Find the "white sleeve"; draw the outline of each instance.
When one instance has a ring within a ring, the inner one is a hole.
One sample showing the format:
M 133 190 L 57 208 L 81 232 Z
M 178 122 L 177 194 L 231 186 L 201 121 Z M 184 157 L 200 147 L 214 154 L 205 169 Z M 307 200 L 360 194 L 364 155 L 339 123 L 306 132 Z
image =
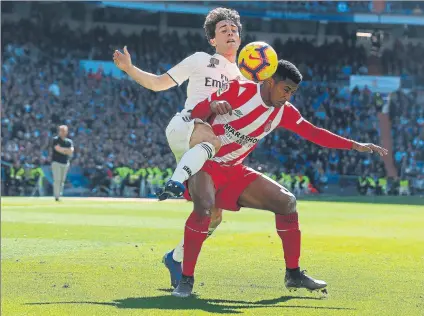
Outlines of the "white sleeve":
M 180 85 L 185 81 L 193 74 L 199 63 L 199 58 L 201 54 L 200 52 L 192 54 L 179 63 L 166 72 L 168 73 L 167 74 L 174 80 L 177 85 Z

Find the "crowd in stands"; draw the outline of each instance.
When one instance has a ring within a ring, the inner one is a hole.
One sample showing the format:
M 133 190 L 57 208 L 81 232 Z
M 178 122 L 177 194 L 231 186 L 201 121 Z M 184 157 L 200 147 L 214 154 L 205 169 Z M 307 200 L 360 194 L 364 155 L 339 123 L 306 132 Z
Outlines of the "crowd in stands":
M 122 33 L 110 34 L 102 27 L 86 31 L 74 30 L 39 16 L 30 20 L 2 23 L 2 106 L 1 111 L 2 161 L 15 165 L 27 165 L 31 169 L 49 163 L 51 151 L 50 139 L 60 124 L 67 124 L 76 149 L 71 163 L 82 167 L 92 189 L 107 188 L 120 195 L 125 186 L 141 187 L 141 179 L 156 179 L 151 188 L 165 180 L 176 163 L 166 141 L 164 130 L 171 117 L 182 108 L 185 98 L 185 88 L 175 88 L 165 92 L 155 93 L 141 87 L 132 80 L 114 78 L 109 73 L 86 71 L 79 65 L 79 59 L 89 59 L 111 61 L 113 50 L 128 45 L 135 64 L 144 70 L 159 74 L 195 51 L 211 51 L 203 36 L 188 33 L 180 38 L 174 31 L 158 37 L 157 31 L 145 31 L 126 37 Z M 290 40 L 284 44 L 278 41 L 272 44 L 280 55 L 298 65 L 306 79 L 293 101 L 305 118 L 317 125 L 358 141 L 380 143 L 377 113 L 381 108 L 381 100 L 368 89 L 348 91 L 331 82 L 344 79 L 350 74 L 367 74 L 366 50 L 342 42 L 328 43 L 318 47 L 304 40 Z M 354 175 L 369 174 L 372 178 L 384 177 L 384 165 L 378 156 L 360 154 L 352 151 L 338 151 L 325 149 L 305 141 L 289 131 L 279 130 L 270 135 L 245 162 L 251 166 L 267 173 L 282 182 L 288 174 L 293 178 L 307 176 L 303 180 L 291 180 L 292 188 L 296 190 L 296 182 L 301 183 L 299 190 L 309 188 L 321 190 L 330 175 Z M 391 101 L 391 117 L 393 121 L 395 156 L 402 177 L 417 176 L 423 173 L 424 132 L 423 99 L 415 91 L 407 95 L 400 92 Z M 388 59 L 386 73 L 398 63 L 399 59 Z M 422 69 L 424 63 L 420 61 L 402 69 Z M 123 172 L 117 168 L 129 168 L 131 172 Z M 335 60 L 333 55 L 344 56 Z M 396 56 L 395 50 L 387 53 Z M 414 47 L 419 52 L 423 47 Z M 254 40 L 248 37 L 245 42 Z

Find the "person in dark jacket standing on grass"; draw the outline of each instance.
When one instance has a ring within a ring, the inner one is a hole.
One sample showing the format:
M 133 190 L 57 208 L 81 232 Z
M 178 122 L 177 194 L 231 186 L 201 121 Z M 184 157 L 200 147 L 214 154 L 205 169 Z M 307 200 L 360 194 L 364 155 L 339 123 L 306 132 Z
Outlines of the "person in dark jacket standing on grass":
M 58 127 L 58 135 L 53 138 L 53 143 L 52 166 L 54 194 L 55 200 L 59 201 L 60 196 L 62 193 L 67 173 L 69 169 L 70 163 L 70 159 L 74 151 L 73 143 L 71 139 L 67 138 L 68 132 L 68 128 L 65 124 Z

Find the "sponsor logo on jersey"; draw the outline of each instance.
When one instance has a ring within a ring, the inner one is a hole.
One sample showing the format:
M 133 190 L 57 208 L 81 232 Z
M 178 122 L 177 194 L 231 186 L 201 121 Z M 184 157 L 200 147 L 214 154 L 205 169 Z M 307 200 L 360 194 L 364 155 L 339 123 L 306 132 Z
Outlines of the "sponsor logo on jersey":
M 226 88 L 226 86 L 229 81 L 228 77 L 224 76 L 226 75 L 221 74 L 221 80 L 217 80 L 210 77 L 205 77 L 205 86 L 208 87 L 212 87 L 220 89 L 222 88 Z
M 257 143 L 258 143 L 259 139 L 251 136 L 245 135 L 234 129 L 231 125 L 227 123 L 227 124 L 224 125 L 225 135 L 230 139 L 236 143 L 242 146 L 252 147 L 253 146 Z
M 215 68 L 217 64 L 218 65 L 219 64 L 219 60 L 215 58 L 212 57 L 209 62 L 209 65 L 207 67 L 211 68 Z

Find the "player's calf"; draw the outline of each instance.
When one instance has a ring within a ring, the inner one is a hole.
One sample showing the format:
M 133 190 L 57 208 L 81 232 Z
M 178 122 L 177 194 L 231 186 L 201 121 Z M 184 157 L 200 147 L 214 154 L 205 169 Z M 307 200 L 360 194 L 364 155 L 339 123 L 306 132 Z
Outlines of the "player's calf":
M 209 225 L 211 221 L 211 211 L 215 203 L 215 190 L 211 176 L 204 172 L 200 172 L 189 180 L 189 191 L 194 204 L 194 210 L 187 219 L 184 232 L 184 259 L 182 269 L 182 278 L 177 288 L 173 293 L 173 295 L 184 297 L 189 296 L 192 291 L 194 280 L 193 278 L 198 256 L 201 250 L 203 243 L 207 237 Z
M 165 254 L 162 261 L 169 272 L 171 281 L 171 286 L 175 288 L 177 287 L 182 276 L 182 264 L 184 253 L 184 239 L 182 239 L 180 243 L 172 250 Z M 213 208 L 211 212 L 211 218 L 206 239 L 209 238 L 222 221 L 222 209 L 217 208 Z
M 214 208 L 213 207 L 211 214 L 211 221 L 209 225 L 207 237 L 208 238 L 213 234 L 216 229 L 220 224 L 222 221 L 222 209 Z

